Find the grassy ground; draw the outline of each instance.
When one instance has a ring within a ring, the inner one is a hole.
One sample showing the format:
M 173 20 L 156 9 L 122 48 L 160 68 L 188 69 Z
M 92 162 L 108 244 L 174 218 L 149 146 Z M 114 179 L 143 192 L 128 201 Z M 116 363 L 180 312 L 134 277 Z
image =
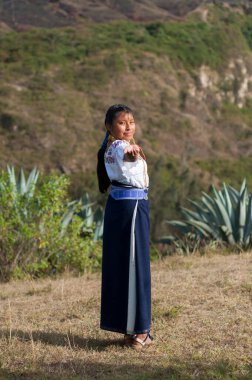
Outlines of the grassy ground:
M 122 335 L 105 331 L 99 329 L 100 295 L 100 274 L 87 274 L 78 278 L 66 277 L 56 280 L 48 279 L 39 281 L 15 282 L 0 285 L 0 379 L 140 379 L 252 379 L 252 256 L 250 252 L 239 255 L 223 256 L 219 255 L 211 256 L 169 257 L 161 261 L 152 263 L 152 333 L 155 338 L 155 345 L 141 352 L 137 352 L 122 345 Z

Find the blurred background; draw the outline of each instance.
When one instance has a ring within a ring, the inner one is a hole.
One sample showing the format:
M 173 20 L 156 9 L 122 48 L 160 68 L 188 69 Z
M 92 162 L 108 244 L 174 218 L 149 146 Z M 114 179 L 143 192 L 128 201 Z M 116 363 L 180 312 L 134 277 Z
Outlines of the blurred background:
M 18 170 L 22 167 L 27 175 L 35 166 L 43 173 L 65 174 L 70 177 L 69 196 L 74 200 L 87 191 L 93 201 L 103 206 L 107 197 L 98 193 L 96 178 L 96 154 L 104 136 L 104 116 L 108 107 L 115 103 L 124 103 L 133 108 L 137 126 L 136 141 L 143 147 L 148 161 L 151 183 L 150 187 L 152 238 L 156 238 L 168 230 L 161 221 L 176 218 L 180 205 L 186 205 L 187 198 L 195 199 L 203 189 L 207 191 L 212 183 L 218 186 L 224 181 L 234 186 L 240 185 L 245 176 L 250 189 L 252 184 L 252 6 L 251 1 L 150 0 L 132 1 L 109 0 L 105 1 L 73 0 L 0 0 L 0 164 L 2 169 L 11 164 Z

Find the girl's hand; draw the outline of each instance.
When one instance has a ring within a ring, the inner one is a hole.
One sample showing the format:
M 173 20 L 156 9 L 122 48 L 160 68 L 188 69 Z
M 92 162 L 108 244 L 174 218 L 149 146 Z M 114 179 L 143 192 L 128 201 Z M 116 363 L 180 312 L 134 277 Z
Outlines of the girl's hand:
M 125 148 L 124 153 L 127 154 L 134 156 L 136 156 L 140 154 L 140 149 L 138 145 L 134 144 L 131 145 Z
M 140 157 L 141 153 L 143 154 L 142 148 L 137 145 L 138 144 L 134 144 L 129 146 L 124 149 L 124 160 L 129 161 L 135 161 Z

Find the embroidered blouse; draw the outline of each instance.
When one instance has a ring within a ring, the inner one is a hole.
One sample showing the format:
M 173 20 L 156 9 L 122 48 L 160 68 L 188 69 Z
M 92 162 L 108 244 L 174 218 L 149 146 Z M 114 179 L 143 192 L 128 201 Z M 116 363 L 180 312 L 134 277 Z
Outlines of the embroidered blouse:
M 126 185 L 130 185 L 139 188 L 145 188 L 149 186 L 149 177 L 147 171 L 147 166 L 146 161 L 140 156 L 137 160 L 132 162 L 124 161 L 124 149 L 131 144 L 125 140 L 114 140 L 109 147 L 105 153 L 104 157 L 106 170 L 109 177 L 111 181 L 113 180 L 117 181 Z

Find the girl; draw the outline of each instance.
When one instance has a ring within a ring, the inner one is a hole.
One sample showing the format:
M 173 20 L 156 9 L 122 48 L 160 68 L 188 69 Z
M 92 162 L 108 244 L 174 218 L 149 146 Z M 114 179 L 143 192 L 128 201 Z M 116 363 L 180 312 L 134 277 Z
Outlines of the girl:
M 136 349 L 141 348 L 152 343 L 153 338 L 150 334 L 151 320 L 151 280 L 149 246 L 149 211 L 148 192 L 149 180 L 146 161 L 142 149 L 134 143 L 135 123 L 132 110 L 125 105 L 117 104 L 110 107 L 107 111 L 105 118 L 106 135 L 98 154 L 97 173 L 98 177 L 99 189 L 103 194 L 111 186 L 105 210 L 104 223 L 102 269 L 101 298 L 101 311 L 100 328 L 124 334 L 124 343 Z

